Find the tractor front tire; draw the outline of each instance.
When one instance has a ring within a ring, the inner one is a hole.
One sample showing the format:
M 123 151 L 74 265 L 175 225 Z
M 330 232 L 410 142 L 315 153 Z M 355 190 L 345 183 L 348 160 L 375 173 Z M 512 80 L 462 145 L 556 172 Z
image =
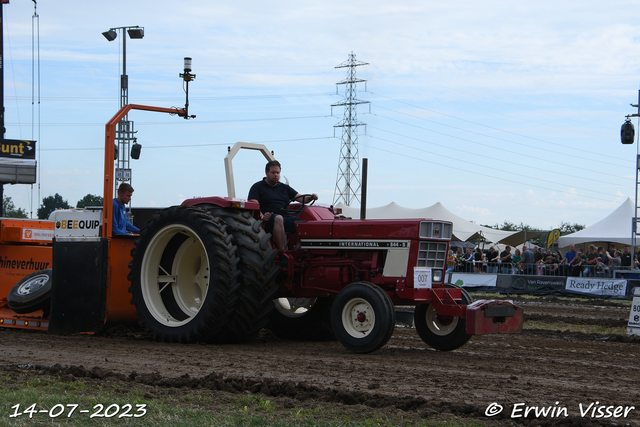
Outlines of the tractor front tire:
M 387 293 L 379 287 L 369 282 L 355 282 L 342 289 L 335 298 L 331 310 L 331 321 L 333 330 L 339 342 L 343 344 L 347 349 L 357 353 L 369 353 L 377 350 L 386 344 L 392 335 L 395 327 L 395 312 L 393 304 Z
M 156 213 L 141 232 L 132 251 L 129 279 L 131 283 L 130 292 L 142 325 L 146 327 L 157 341 L 186 343 L 199 342 L 214 342 L 217 334 L 225 327 L 236 306 L 236 292 L 239 278 L 237 250 L 223 220 L 213 217 L 203 209 L 185 206 L 174 206 Z
M 11 289 L 7 295 L 7 304 L 10 309 L 19 314 L 24 314 L 31 313 L 38 310 L 42 310 L 48 314 L 50 306 L 52 283 L 52 269 L 45 269 L 33 273 L 23 278 Z
M 421 338 L 426 344 L 435 349 L 441 351 L 449 351 L 457 349 L 467 343 L 471 337 L 466 331 L 466 319 L 456 316 L 440 316 L 432 304 L 424 303 L 416 306 L 414 313 L 414 322 L 416 330 Z M 466 290 L 462 289 L 461 297 L 464 305 L 469 305 L 472 301 L 470 296 Z M 448 288 L 457 288 L 457 286 L 450 284 L 444 284 Z
M 275 308 L 271 313 L 267 327 L 278 337 L 293 340 L 324 341 L 330 341 L 336 339 L 335 335 L 331 326 L 331 312 L 332 299 L 328 297 L 321 298 L 279 298 L 274 300 Z

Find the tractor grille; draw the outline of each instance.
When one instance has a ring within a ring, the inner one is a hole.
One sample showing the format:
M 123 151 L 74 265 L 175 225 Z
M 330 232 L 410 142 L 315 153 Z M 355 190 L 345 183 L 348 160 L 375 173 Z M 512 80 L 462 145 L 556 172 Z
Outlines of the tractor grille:
M 445 269 L 448 243 L 444 242 L 422 241 L 419 245 L 418 259 L 417 264 L 418 267 L 427 267 Z
M 447 222 L 435 221 L 421 221 L 420 226 L 419 234 L 420 238 L 429 239 L 434 239 L 451 240 L 452 234 L 452 223 Z

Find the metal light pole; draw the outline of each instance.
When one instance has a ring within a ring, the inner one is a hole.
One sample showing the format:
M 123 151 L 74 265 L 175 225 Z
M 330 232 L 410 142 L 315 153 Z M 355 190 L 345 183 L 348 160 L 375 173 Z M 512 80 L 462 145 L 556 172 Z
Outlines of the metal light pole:
M 631 253 L 632 260 L 631 261 L 631 267 L 633 270 L 634 262 L 635 247 L 637 246 L 637 239 L 638 231 L 637 227 L 638 223 L 638 188 L 640 183 L 639 180 L 640 158 L 640 139 L 636 146 L 637 150 L 636 157 L 636 169 L 635 174 L 636 174 L 635 197 L 635 211 L 634 216 L 632 219 L 632 230 Z M 634 142 L 635 131 L 630 118 L 633 117 L 640 117 L 640 89 L 638 95 L 638 104 L 631 104 L 632 107 L 638 108 L 638 113 L 627 115 L 625 122 L 622 126 L 621 131 L 621 142 L 624 144 L 633 144 Z M 637 136 L 640 138 L 640 134 Z
M 116 162 L 116 171 L 114 183 L 116 192 L 120 182 L 132 182 L 130 163 L 131 155 L 131 143 L 136 144 L 135 132 L 133 126 L 133 122 L 128 120 L 128 115 L 125 115 L 123 119 L 118 123 L 115 136 L 116 144 L 115 158 Z M 122 73 L 120 81 L 120 108 L 129 104 L 128 95 L 128 76 L 126 72 L 126 37 L 125 29 L 131 39 L 142 39 L 144 36 L 144 28 L 137 26 L 128 26 L 126 27 L 116 27 L 102 33 L 105 38 L 109 41 L 115 40 L 120 32 L 122 39 L 122 53 L 123 57 L 122 66 Z M 138 146 L 134 158 L 138 159 L 140 146 Z

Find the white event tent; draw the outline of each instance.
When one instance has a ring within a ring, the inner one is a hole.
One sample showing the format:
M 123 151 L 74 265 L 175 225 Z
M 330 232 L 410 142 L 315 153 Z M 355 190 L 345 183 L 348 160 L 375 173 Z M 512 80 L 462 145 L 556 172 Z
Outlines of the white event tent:
M 635 210 L 634 203 L 630 197 L 623 204 L 606 217 L 598 222 L 575 233 L 559 237 L 559 247 L 564 248 L 572 244 L 594 243 L 598 242 L 609 243 L 615 243 L 623 245 L 632 245 L 632 238 L 631 234 L 632 220 L 635 215 Z
M 481 226 L 466 220 L 456 215 L 447 209 L 439 202 L 429 207 L 416 209 L 403 207 L 393 202 L 389 204 L 381 207 L 367 209 L 366 218 L 369 219 L 425 218 L 450 221 L 453 223 L 453 234 L 455 240 L 466 241 L 475 237 L 483 237 L 487 242 L 508 244 L 514 246 L 519 244 L 525 241 L 524 232 L 521 231 L 517 232 L 498 230 Z M 345 216 L 356 218 L 360 218 L 360 208 L 347 206 L 340 202 L 335 207 L 340 208 Z M 529 232 L 527 238 L 532 238 L 539 234 Z

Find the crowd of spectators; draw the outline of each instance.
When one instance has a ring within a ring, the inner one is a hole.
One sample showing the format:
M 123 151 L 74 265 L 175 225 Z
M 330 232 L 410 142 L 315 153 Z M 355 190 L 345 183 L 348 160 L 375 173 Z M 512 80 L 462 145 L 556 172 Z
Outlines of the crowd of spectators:
M 525 245 L 520 251 L 517 247 L 513 253 L 511 246 L 507 245 L 502 252 L 498 252 L 494 246 L 485 251 L 478 247 L 474 250 L 470 248 L 463 249 L 459 246 L 456 253 L 450 250 L 447 259 L 447 272 L 487 273 L 492 274 L 500 273 L 508 274 L 543 275 L 586 277 L 597 277 L 612 278 L 616 270 L 628 270 L 632 268 L 639 268 L 639 262 L 637 256 L 632 256 L 628 246 L 624 246 L 622 252 L 616 249 L 616 244 L 611 244 L 608 250 L 601 246 L 589 245 L 586 253 L 581 249 L 577 249 L 573 243 L 564 255 L 558 250 L 546 249 L 544 253 L 539 247 L 534 245 L 532 249 Z

